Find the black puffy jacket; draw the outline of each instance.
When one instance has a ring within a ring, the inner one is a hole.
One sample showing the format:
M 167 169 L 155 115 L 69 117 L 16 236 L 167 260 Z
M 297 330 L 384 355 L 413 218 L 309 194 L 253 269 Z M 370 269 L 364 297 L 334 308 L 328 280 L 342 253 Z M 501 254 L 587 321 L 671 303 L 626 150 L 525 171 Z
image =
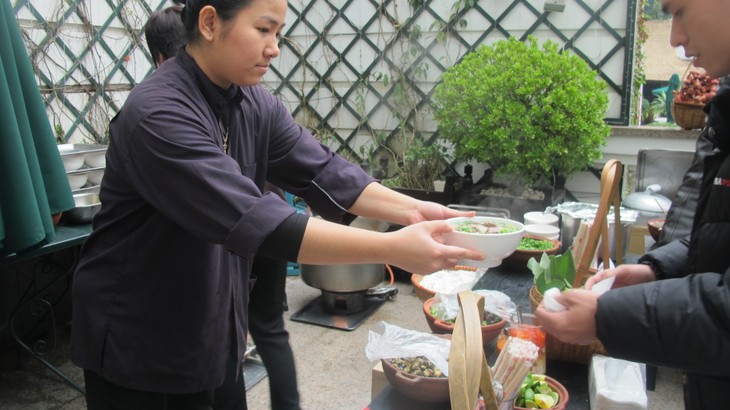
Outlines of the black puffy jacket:
M 728 393 L 730 389 L 730 283 L 730 156 L 730 92 L 726 88 L 705 108 L 708 113 L 706 136 L 714 144 L 714 150 L 705 158 L 702 183 L 690 239 L 676 240 L 643 256 L 640 261 L 653 261 L 661 280 L 653 282 L 609 291 L 599 298 L 596 319 L 598 337 L 612 357 L 685 370 L 685 407 L 689 409 L 715 409 L 728 408 Z

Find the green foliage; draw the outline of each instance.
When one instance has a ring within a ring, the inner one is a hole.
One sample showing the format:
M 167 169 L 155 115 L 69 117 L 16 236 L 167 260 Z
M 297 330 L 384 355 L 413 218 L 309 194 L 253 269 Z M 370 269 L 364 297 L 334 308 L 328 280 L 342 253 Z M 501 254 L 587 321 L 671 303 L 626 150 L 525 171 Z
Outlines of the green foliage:
M 475 160 L 488 163 L 500 174 L 522 175 L 526 184 L 532 184 L 544 177 L 554 180 L 585 169 L 601 157 L 601 147 L 611 130 L 604 122 L 608 101 L 605 84 L 589 66 L 579 57 L 560 50 L 556 43 L 548 41 L 541 48 L 531 35 L 525 43 L 513 38 L 481 47 L 444 73 L 434 92 L 435 117 L 439 122 L 440 135 L 455 145 L 455 159 L 465 161 Z
M 655 99 L 649 105 L 652 111 L 656 116 L 660 116 L 665 117 L 667 113 L 666 112 L 666 93 L 661 93 L 656 95 Z
M 534 278 L 534 283 L 539 292 L 542 294 L 549 289 L 555 287 L 563 291 L 571 288 L 576 274 L 572 253 L 569 249 L 562 255 L 548 255 L 543 253 L 539 263 L 535 258 L 531 258 L 528 262 L 527 267 L 532 271 Z

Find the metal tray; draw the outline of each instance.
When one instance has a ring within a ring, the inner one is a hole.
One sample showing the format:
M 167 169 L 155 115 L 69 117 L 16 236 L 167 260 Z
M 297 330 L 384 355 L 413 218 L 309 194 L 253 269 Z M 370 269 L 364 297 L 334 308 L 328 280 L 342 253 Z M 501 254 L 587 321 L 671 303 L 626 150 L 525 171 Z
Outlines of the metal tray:
M 79 155 L 83 155 L 89 153 L 93 153 L 106 151 L 109 145 L 99 144 L 58 144 L 58 150 L 62 157 L 67 156 Z

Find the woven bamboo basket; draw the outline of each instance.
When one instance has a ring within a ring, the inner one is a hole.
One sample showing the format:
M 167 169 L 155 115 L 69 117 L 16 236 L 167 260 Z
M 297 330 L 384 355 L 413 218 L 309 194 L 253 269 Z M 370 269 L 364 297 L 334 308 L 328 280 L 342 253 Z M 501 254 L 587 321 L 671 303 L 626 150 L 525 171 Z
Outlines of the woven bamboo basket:
M 704 127 L 705 123 L 705 112 L 702 110 L 703 104 L 690 103 L 678 101 L 675 99 L 672 103 L 672 114 L 677 125 L 684 129 L 690 130 L 693 129 L 700 129 Z
M 608 356 L 606 351 L 602 344 L 598 341 L 588 345 L 580 345 L 565 343 L 561 341 L 556 337 L 547 332 L 546 343 L 546 355 L 548 359 L 585 364 L 590 363 L 593 355 L 598 354 Z M 542 300 L 542 295 L 535 286 L 530 287 L 529 295 L 533 313 Z

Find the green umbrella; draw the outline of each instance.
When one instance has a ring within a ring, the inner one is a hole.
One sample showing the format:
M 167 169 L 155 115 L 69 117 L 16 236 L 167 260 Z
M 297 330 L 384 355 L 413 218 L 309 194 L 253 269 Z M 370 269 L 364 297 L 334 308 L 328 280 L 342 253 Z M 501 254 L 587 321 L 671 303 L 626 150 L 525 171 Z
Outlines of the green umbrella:
M 0 0 L 0 117 L 3 123 L 0 139 L 0 255 L 18 253 L 36 248 L 52 241 L 56 234 L 50 215 L 74 208 L 74 202 L 63 165 L 30 62 L 26 52 L 12 6 L 8 0 Z

